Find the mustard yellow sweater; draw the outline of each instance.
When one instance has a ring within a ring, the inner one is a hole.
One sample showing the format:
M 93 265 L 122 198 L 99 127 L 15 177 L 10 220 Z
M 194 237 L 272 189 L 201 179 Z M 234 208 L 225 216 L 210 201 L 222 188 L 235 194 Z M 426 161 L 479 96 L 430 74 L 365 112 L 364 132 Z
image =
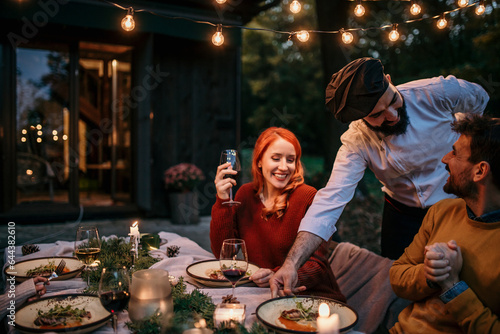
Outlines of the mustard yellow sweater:
M 500 222 L 488 223 L 477 222 L 468 218 L 465 202 L 461 199 L 445 199 L 432 206 L 426 216 L 418 233 L 403 255 L 394 263 L 390 270 L 391 285 L 398 296 L 414 301 L 400 313 L 396 324 L 389 333 L 500 333 L 500 322 L 498 316 L 500 312 Z M 425 246 L 437 242 L 447 242 L 453 238 L 461 248 L 464 263 L 459 277 L 469 285 L 468 289 L 445 305 L 439 298 L 440 291 L 427 286 L 423 268 Z

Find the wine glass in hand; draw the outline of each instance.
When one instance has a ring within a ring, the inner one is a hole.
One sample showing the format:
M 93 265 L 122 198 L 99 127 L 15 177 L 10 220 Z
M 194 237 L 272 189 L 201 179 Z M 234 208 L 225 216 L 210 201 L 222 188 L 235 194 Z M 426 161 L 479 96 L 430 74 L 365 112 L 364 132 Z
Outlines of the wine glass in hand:
M 248 266 L 248 258 L 245 241 L 241 239 L 227 239 L 223 241 L 219 259 L 221 271 L 224 276 L 232 283 L 232 296 L 234 297 L 235 286 L 238 281 L 245 276 Z
M 98 292 L 101 303 L 105 309 L 112 313 L 113 328 L 115 333 L 117 332 L 117 313 L 123 310 L 128 304 L 130 297 L 129 289 L 130 281 L 128 271 L 124 268 L 103 268 L 99 284 L 99 288 Z
M 220 164 L 231 163 L 231 169 L 239 173 L 241 170 L 241 166 L 237 151 L 233 149 L 227 149 L 222 151 L 221 155 Z M 233 200 L 232 185 L 229 189 L 230 195 L 229 201 L 224 202 L 221 204 L 232 206 L 242 204 L 239 202 Z M 236 180 L 237 174 L 226 174 L 225 178 L 232 178 Z
M 75 244 L 75 254 L 78 259 L 85 265 L 85 270 L 87 270 L 89 265 L 90 265 L 96 261 L 100 253 L 101 249 L 101 242 L 98 231 L 97 227 L 93 226 L 80 226 L 77 230 Z M 87 277 L 87 285 L 89 285 L 89 274 Z

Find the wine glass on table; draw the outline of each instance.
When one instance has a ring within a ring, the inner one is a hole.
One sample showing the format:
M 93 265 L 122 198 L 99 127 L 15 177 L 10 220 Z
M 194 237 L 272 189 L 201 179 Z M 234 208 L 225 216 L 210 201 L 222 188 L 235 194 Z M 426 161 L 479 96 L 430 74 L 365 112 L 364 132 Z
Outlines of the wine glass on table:
M 241 170 L 241 165 L 237 150 L 231 149 L 227 149 L 222 151 L 221 155 L 220 164 L 231 163 L 231 169 L 239 173 Z M 225 205 L 234 206 L 242 203 L 233 200 L 232 185 L 229 190 L 230 192 L 230 196 L 229 201 L 224 202 L 221 204 Z M 236 180 L 237 174 L 233 175 L 234 174 L 226 174 L 225 178 L 229 177 Z
M 227 239 L 223 241 L 219 259 L 221 272 L 232 284 L 232 296 L 235 297 L 235 287 L 237 282 L 246 275 L 248 267 L 248 258 L 245 241 L 241 239 Z
M 105 309 L 112 313 L 113 331 L 117 334 L 117 313 L 123 310 L 128 304 L 130 298 L 130 294 L 129 290 L 130 284 L 129 274 L 126 268 L 103 268 L 99 284 L 99 288 L 98 292 L 101 303 Z
M 98 231 L 97 227 L 93 226 L 80 226 L 77 230 L 75 244 L 75 254 L 78 259 L 85 265 L 85 270 L 87 271 L 89 266 L 96 261 L 100 253 L 101 249 L 101 242 Z M 89 285 L 89 275 L 87 275 L 87 285 Z

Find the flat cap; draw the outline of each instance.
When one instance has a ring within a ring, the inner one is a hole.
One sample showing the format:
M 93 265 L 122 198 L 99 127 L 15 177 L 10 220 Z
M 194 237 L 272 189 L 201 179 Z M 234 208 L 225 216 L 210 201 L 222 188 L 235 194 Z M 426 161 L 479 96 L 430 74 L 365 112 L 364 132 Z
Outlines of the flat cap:
M 389 81 L 384 73 L 384 69 L 380 60 L 367 57 L 352 61 L 332 76 L 331 80 L 326 89 L 326 107 L 334 114 L 335 118 L 345 123 L 360 119 L 370 114 L 380 98 L 385 92 L 389 86 Z

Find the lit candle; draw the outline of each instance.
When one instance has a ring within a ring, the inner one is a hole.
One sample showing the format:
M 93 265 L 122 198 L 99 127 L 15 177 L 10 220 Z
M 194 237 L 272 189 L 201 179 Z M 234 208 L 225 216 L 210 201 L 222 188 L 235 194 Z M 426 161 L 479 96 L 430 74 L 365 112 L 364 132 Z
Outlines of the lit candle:
M 339 321 L 338 314 L 334 314 L 330 315 L 330 309 L 326 303 L 322 303 L 319 307 L 319 316 L 317 319 L 317 330 L 318 334 L 339 334 Z
M 236 304 L 224 303 L 218 305 L 214 313 L 214 321 L 216 328 L 223 322 L 227 322 L 233 320 L 243 324 L 245 320 L 245 310 L 246 306 L 243 304 Z
M 141 235 L 139 234 L 138 225 L 138 221 L 136 221 L 130 228 L 130 235 L 137 236 Z

